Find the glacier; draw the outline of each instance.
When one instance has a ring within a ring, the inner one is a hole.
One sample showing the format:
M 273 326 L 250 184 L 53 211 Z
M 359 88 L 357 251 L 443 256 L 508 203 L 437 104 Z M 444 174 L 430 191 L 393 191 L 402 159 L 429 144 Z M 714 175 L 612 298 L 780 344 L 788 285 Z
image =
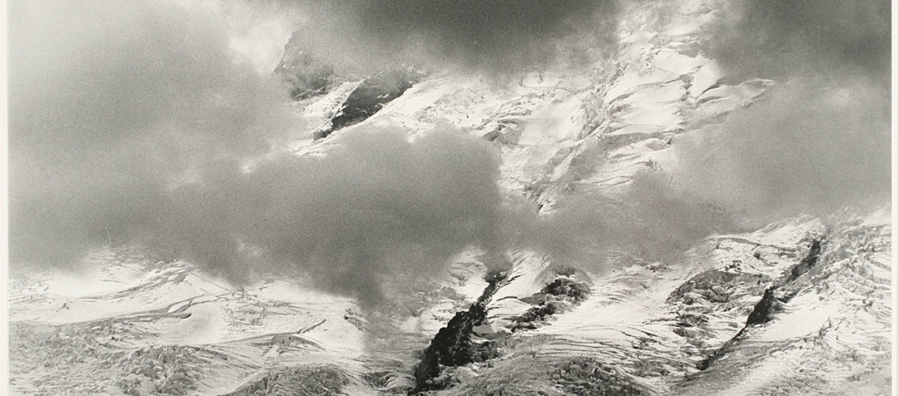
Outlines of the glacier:
M 648 258 L 627 250 L 604 251 L 592 258 L 596 265 L 566 267 L 535 246 L 517 246 L 505 253 L 510 265 L 498 272 L 479 248 L 465 249 L 444 272 L 425 276 L 382 310 L 368 310 L 353 298 L 323 292 L 309 280 L 272 276 L 251 285 L 236 285 L 187 260 L 156 261 L 138 248 L 104 248 L 90 252 L 75 271 L 45 269 L 11 275 L 9 282 L 10 388 L 13 394 L 238 395 L 396 395 L 420 392 L 437 395 L 585 395 L 890 394 L 892 386 L 893 245 L 890 207 L 872 211 L 840 210 L 824 218 L 798 213 L 743 232 L 705 235 L 669 256 Z M 500 159 L 500 188 L 506 195 L 527 201 L 540 216 L 552 216 L 575 198 L 600 199 L 614 208 L 624 206 L 637 181 L 646 175 L 664 177 L 681 163 L 673 148 L 690 135 L 715 134 L 727 117 L 763 102 L 780 81 L 758 77 L 732 82 L 717 63 L 698 50 L 698 41 L 718 15 L 712 3 L 694 0 L 662 5 L 638 2 L 625 6 L 613 55 L 588 64 L 521 73 L 499 80 L 461 71 L 404 69 L 371 76 L 326 76 L 334 71 L 315 63 L 290 43 L 276 73 L 295 73 L 293 110 L 310 128 L 279 149 L 306 158 L 325 156 L 346 137 L 384 127 L 405 131 L 410 142 L 451 125 L 456 133 L 487 141 Z

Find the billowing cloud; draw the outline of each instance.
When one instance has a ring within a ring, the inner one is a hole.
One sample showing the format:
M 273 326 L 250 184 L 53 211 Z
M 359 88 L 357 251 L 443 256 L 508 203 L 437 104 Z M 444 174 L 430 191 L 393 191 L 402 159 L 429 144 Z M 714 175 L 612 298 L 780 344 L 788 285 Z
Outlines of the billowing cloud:
M 452 256 L 468 246 L 496 248 L 499 199 L 496 185 L 497 161 L 486 143 L 442 132 L 408 143 L 398 131 L 358 131 L 344 138 L 325 158 L 302 158 L 273 151 L 272 147 L 301 129 L 288 110 L 283 90 L 240 58 L 228 34 L 229 20 L 207 8 L 157 3 L 136 4 L 86 2 L 34 3 L 19 2 L 12 5 L 10 144 L 11 158 L 11 256 L 13 265 L 71 265 L 88 249 L 108 245 L 141 245 L 158 257 L 190 260 L 238 283 L 272 272 L 310 276 L 318 287 L 372 303 L 379 301 L 385 275 L 416 276 L 442 268 Z
M 104 241 L 106 227 L 113 233 L 121 221 L 142 222 L 153 217 L 164 190 L 195 170 L 220 159 L 253 156 L 297 127 L 280 100 L 284 93 L 253 70 L 235 61 L 223 21 L 196 8 L 157 2 L 135 4 L 116 2 L 20 2 L 9 4 L 9 112 L 11 257 L 13 262 L 66 263 L 81 253 L 79 247 Z
M 706 43 L 706 50 L 733 78 L 769 78 L 779 80 L 799 76 L 825 76 L 862 75 L 875 78 L 889 90 L 891 27 L 891 5 L 889 0 L 867 0 L 850 2 L 802 0 L 777 1 L 751 0 L 726 5 L 717 24 L 713 28 Z
M 388 2 L 372 1 L 350 2 L 293 2 L 306 16 L 298 31 L 298 38 L 306 51 L 339 67 L 369 65 L 380 67 L 394 62 L 433 67 L 454 65 L 494 72 L 523 70 L 564 62 L 576 61 L 588 52 L 613 47 L 617 40 L 616 4 L 612 1 L 571 0 L 553 1 L 432 1 L 397 0 Z
M 677 186 L 721 205 L 745 220 L 756 223 L 805 212 L 824 217 L 843 207 L 864 208 L 885 204 L 890 194 L 890 66 L 891 50 L 890 1 L 877 0 L 846 3 L 792 0 L 774 2 L 752 1 L 729 4 L 706 41 L 705 48 L 733 83 L 750 78 L 768 78 L 777 82 L 760 103 L 731 113 L 722 125 L 679 140 L 676 146 L 682 160 L 674 179 Z

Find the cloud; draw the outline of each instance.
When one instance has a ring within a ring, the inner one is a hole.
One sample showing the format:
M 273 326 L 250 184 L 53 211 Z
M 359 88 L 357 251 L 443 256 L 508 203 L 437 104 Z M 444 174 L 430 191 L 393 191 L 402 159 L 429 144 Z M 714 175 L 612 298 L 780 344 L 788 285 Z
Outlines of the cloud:
M 107 226 L 112 233 L 121 221 L 143 222 L 153 217 L 166 189 L 209 164 L 224 158 L 246 158 L 264 151 L 299 127 L 282 103 L 283 91 L 265 77 L 238 61 L 229 49 L 226 21 L 197 8 L 157 2 L 135 4 L 116 2 L 16 2 L 9 4 L 10 188 L 11 257 L 13 261 L 58 264 L 73 261 L 85 245 L 102 243 Z
M 704 128 L 674 139 L 675 162 L 659 173 L 640 174 L 622 197 L 598 197 L 582 191 L 560 199 L 557 210 L 542 218 L 536 215 L 509 217 L 518 226 L 507 226 L 505 230 L 525 229 L 530 231 L 515 234 L 522 245 L 544 251 L 557 262 L 601 270 L 618 254 L 649 260 L 670 260 L 703 238 L 716 233 L 746 232 L 783 218 L 804 213 L 826 217 L 846 207 L 864 210 L 882 207 L 890 197 L 890 2 L 828 3 L 801 1 L 753 1 L 727 4 L 702 44 L 706 54 L 718 63 L 728 80 L 736 83 L 751 78 L 770 78 L 778 83 L 766 93 L 764 100 L 730 113 L 722 124 Z
M 881 88 L 855 83 L 838 86 L 815 86 L 809 83 L 777 85 L 768 95 L 768 99 L 743 110 L 732 113 L 719 128 L 682 139 L 675 148 L 683 162 L 673 171 L 676 188 L 698 195 L 721 205 L 736 215 L 756 224 L 802 213 L 826 216 L 844 207 L 867 208 L 885 203 L 889 199 L 891 171 L 889 96 L 880 96 Z
M 761 0 L 751 0 L 727 5 L 718 23 L 714 25 L 705 46 L 710 55 L 733 77 L 749 78 L 758 77 L 782 80 L 787 77 L 828 74 L 850 74 L 876 77 L 889 88 L 891 29 L 891 3 L 887 0 L 867 0 L 851 2 L 823 2 L 811 0 L 792 0 L 772 2 Z
M 802 212 L 825 216 L 843 207 L 868 208 L 886 203 L 890 193 L 890 2 L 881 0 L 846 3 L 793 0 L 777 2 L 753 1 L 730 4 L 707 38 L 705 49 L 733 82 L 755 77 L 773 79 L 779 83 L 766 94 L 766 99 L 746 109 L 734 111 L 719 127 L 705 130 L 679 140 L 675 147 L 682 162 L 674 172 L 675 185 L 682 190 L 715 202 L 754 224 Z
M 611 196 L 583 191 L 560 197 L 553 212 L 538 215 L 533 211 L 516 210 L 505 215 L 504 232 L 507 245 L 528 247 L 547 255 L 555 265 L 570 266 L 601 272 L 615 266 L 617 258 L 627 257 L 627 263 L 632 264 L 631 258 L 647 261 L 665 261 L 674 260 L 695 243 L 713 233 L 734 230 L 739 227 L 725 211 L 709 200 L 670 188 L 668 175 L 641 172 L 622 195 Z
M 549 65 L 582 57 L 588 49 L 612 48 L 617 41 L 616 3 L 611 1 L 567 0 L 547 2 L 543 1 L 483 1 L 395 0 L 390 2 L 372 1 L 348 2 L 294 2 L 306 17 L 299 30 L 297 38 L 303 42 L 302 47 L 316 57 L 325 59 L 338 67 L 372 65 L 382 68 L 385 64 L 402 63 L 438 68 L 453 65 L 495 72 L 522 70 Z
M 383 299 L 383 282 L 429 274 L 447 265 L 451 257 L 470 245 L 494 249 L 498 244 L 499 193 L 496 186 L 497 160 L 485 142 L 463 138 L 452 132 L 436 133 L 408 143 L 400 131 L 356 130 L 323 158 L 298 158 L 272 149 L 301 128 L 290 113 L 283 90 L 234 52 L 227 17 L 209 8 L 157 3 L 126 4 L 118 2 L 50 3 L 16 2 L 11 6 L 10 124 L 11 186 L 11 257 L 13 265 L 71 266 L 89 249 L 108 245 L 107 230 L 114 246 L 141 245 L 157 257 L 191 260 L 234 282 L 248 282 L 270 273 L 311 277 L 318 288 L 357 298 L 364 304 L 376 304 Z
M 240 40 L 264 40 L 231 11 L 188 4 L 99 2 L 14 2 L 10 6 L 10 189 L 11 265 L 67 266 L 75 263 L 86 250 L 108 244 L 107 229 L 114 246 L 141 244 L 160 257 L 189 259 L 237 283 L 273 273 L 311 277 L 320 289 L 357 298 L 364 304 L 378 305 L 386 296 L 385 284 L 400 285 L 443 270 L 453 256 L 469 246 L 484 248 L 492 266 L 504 265 L 498 257 L 509 248 L 529 247 L 547 253 L 557 262 L 601 268 L 600 256 L 617 251 L 661 259 L 712 232 L 734 229 L 735 220 L 721 209 L 758 219 L 797 210 L 825 211 L 889 193 L 889 96 L 882 88 L 879 62 L 855 60 L 836 49 L 806 51 L 810 65 L 795 72 L 774 60 L 752 68 L 720 55 L 734 72 L 782 76 L 786 82 L 769 93 L 769 100 L 730 115 L 718 132 L 677 140 L 683 162 L 670 179 L 639 177 L 628 195 L 617 201 L 573 197 L 561 200 L 557 212 L 541 217 L 529 205 L 508 205 L 497 187 L 498 159 L 487 143 L 445 130 L 408 142 L 403 131 L 358 128 L 341 137 L 324 158 L 298 158 L 273 149 L 292 135 L 307 133 L 290 112 L 283 89 L 248 59 Z M 312 49 L 334 48 L 333 55 L 353 62 L 402 60 L 405 55 L 429 61 L 444 60 L 486 70 L 544 65 L 564 55 L 549 48 L 600 18 L 613 18 L 614 6 L 603 3 L 518 3 L 510 9 L 488 1 L 457 8 L 444 3 L 393 3 L 377 10 L 374 2 L 352 3 L 279 3 L 278 7 L 310 7 L 306 28 L 330 29 L 313 37 Z M 592 38 L 613 32 L 602 25 Z M 861 58 L 880 59 L 879 51 Z
M 230 277 L 252 279 L 252 273 L 311 276 L 317 287 L 340 294 L 356 297 L 365 305 L 383 301 L 383 284 L 403 285 L 423 275 L 439 273 L 455 254 L 469 246 L 493 248 L 498 240 L 499 193 L 496 184 L 497 160 L 484 142 L 447 133 L 430 134 L 411 143 L 395 130 L 355 131 L 321 159 L 284 155 L 256 165 L 252 172 L 242 173 L 239 166 L 219 166 L 203 177 L 203 182 L 179 187 L 157 223 L 140 228 L 155 230 L 151 244 L 156 251 L 174 249 L 175 256 L 188 257 Z

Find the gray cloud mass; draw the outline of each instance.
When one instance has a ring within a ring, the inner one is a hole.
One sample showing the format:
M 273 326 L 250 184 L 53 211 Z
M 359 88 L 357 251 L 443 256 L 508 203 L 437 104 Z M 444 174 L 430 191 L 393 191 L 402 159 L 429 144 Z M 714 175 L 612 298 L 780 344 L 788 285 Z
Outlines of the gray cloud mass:
M 674 174 L 680 188 L 715 202 L 733 213 L 756 225 L 788 215 L 803 213 L 825 216 L 845 207 L 866 210 L 886 204 L 890 194 L 891 162 L 890 91 L 891 24 L 890 1 L 868 0 L 854 2 L 790 0 L 786 1 L 751 1 L 728 4 L 727 13 L 711 30 L 704 47 L 732 81 L 750 78 L 769 78 L 779 83 L 750 108 L 732 112 L 716 133 L 701 133 L 680 140 L 676 148 L 685 163 Z
M 13 3 L 11 9 L 10 119 L 11 259 L 13 266 L 72 266 L 87 249 L 108 245 L 107 229 L 115 246 L 141 244 L 163 259 L 189 259 L 234 282 L 244 282 L 273 271 L 310 275 L 322 289 L 375 302 L 380 298 L 381 279 L 386 272 L 415 276 L 441 267 L 454 254 L 469 245 L 493 247 L 497 206 L 496 160 L 484 144 L 443 132 L 409 144 L 397 131 L 362 131 L 347 138 L 324 159 L 304 159 L 286 155 L 265 156 L 277 142 L 303 129 L 288 111 L 282 87 L 232 58 L 222 21 L 197 9 L 162 3 L 93 2 Z M 257 158 L 252 173 L 243 169 L 251 158 Z
M 398 284 L 441 271 L 452 257 L 468 246 L 483 247 L 494 266 L 504 264 L 498 258 L 508 247 L 532 247 L 562 262 L 601 268 L 601 252 L 620 251 L 660 260 L 711 233 L 745 229 L 745 225 L 804 211 L 823 215 L 845 206 L 881 202 L 889 193 L 889 17 L 889 2 L 753 1 L 729 5 L 725 16 L 706 39 L 702 48 L 732 78 L 768 77 L 779 82 L 764 101 L 729 115 L 717 132 L 700 132 L 676 140 L 675 149 L 684 162 L 663 181 L 650 174 L 637 179 L 630 194 L 617 204 L 589 196 L 563 198 L 556 213 L 539 217 L 528 204 L 509 205 L 497 187 L 498 158 L 487 143 L 448 129 L 410 142 L 403 131 L 356 129 L 322 159 L 273 154 L 272 149 L 294 134 L 308 133 L 285 106 L 285 88 L 234 55 L 227 21 L 189 3 L 92 1 L 35 2 L 18 0 L 9 3 L 10 256 L 12 269 L 33 266 L 70 267 L 89 249 L 107 245 L 107 228 L 115 247 L 138 244 L 164 259 L 189 259 L 234 282 L 248 282 L 272 272 L 310 276 L 322 290 L 358 298 L 363 304 L 376 305 L 385 298 L 385 281 Z M 458 66 L 491 72 L 518 71 L 574 61 L 584 49 L 615 49 L 618 6 L 604 1 L 398 1 L 384 2 L 282 2 L 266 5 L 265 15 L 290 8 L 309 51 L 347 68 L 375 68 L 394 63 Z

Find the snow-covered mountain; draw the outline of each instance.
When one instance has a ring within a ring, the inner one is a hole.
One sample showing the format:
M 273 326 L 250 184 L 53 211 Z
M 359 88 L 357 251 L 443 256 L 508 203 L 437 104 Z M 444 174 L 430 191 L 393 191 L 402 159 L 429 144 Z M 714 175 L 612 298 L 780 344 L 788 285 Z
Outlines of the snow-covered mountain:
M 445 271 L 419 279 L 384 309 L 370 310 L 352 298 L 326 293 L 306 279 L 271 276 L 252 285 L 235 285 L 187 261 L 155 261 L 137 249 L 98 250 L 87 256 L 79 273 L 45 270 L 10 275 L 10 388 L 14 394 L 241 395 L 370 395 L 427 392 L 440 395 L 887 394 L 891 391 L 892 250 L 890 212 L 887 208 L 869 213 L 846 210 L 822 218 L 797 214 L 745 232 L 704 236 L 664 256 L 641 256 L 639 251 L 615 250 L 593 256 L 596 265 L 568 266 L 535 246 L 517 245 L 505 253 L 512 266 L 496 271 L 480 249 L 465 250 Z M 590 62 L 495 78 L 473 73 L 398 67 L 365 77 L 337 74 L 290 43 L 276 74 L 288 76 L 296 102 L 291 105 L 308 128 L 283 150 L 311 158 L 325 156 L 351 135 L 384 127 L 407 132 L 410 140 L 445 129 L 487 141 L 500 159 L 500 186 L 505 196 L 526 201 L 544 218 L 581 199 L 625 207 L 637 180 L 646 175 L 665 177 L 683 161 L 673 151 L 686 136 L 713 135 L 728 116 L 751 107 L 781 82 L 771 79 L 732 80 L 698 46 L 720 11 L 713 4 L 697 0 L 661 5 L 638 2 L 622 9 L 618 47 Z

